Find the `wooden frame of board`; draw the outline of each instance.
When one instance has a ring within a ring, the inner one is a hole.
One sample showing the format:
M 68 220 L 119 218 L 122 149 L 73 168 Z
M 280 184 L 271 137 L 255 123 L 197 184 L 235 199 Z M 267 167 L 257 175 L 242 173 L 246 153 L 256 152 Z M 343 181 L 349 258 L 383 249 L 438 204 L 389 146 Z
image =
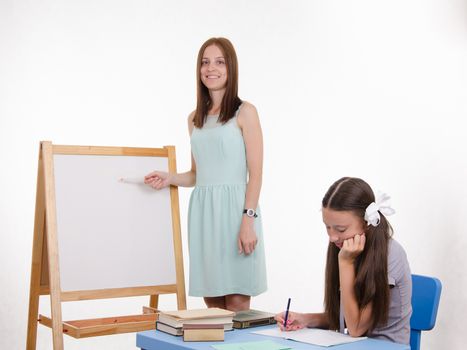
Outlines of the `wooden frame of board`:
M 73 291 L 62 291 L 60 284 L 59 251 L 57 232 L 57 220 L 54 169 L 54 155 L 148 156 L 168 158 L 168 168 L 171 173 L 176 173 L 176 159 L 174 146 L 165 146 L 161 148 L 101 147 L 87 146 L 68 146 L 54 145 L 48 141 L 43 141 L 40 145 L 35 212 L 34 233 L 32 255 L 28 324 L 27 339 L 27 350 L 36 349 L 37 327 L 38 322 L 52 329 L 54 350 L 63 350 L 63 333 L 77 338 L 139 331 L 155 328 L 156 313 L 148 313 L 148 310 L 153 310 L 157 308 L 159 294 L 176 293 L 178 309 L 186 309 L 186 299 L 181 238 L 178 191 L 177 187 L 171 186 L 170 191 L 176 279 L 176 284 L 139 287 Z M 136 315 L 63 322 L 61 302 L 72 301 L 137 296 L 150 295 L 149 308 L 144 308 L 144 314 Z M 51 318 L 39 314 L 39 299 L 40 295 L 50 295 Z

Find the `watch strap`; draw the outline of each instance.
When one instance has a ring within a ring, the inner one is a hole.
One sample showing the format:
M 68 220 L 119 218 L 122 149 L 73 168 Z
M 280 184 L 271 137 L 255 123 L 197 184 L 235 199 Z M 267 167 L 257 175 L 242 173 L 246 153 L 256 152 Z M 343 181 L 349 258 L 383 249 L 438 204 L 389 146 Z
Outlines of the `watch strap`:
M 244 209 L 243 212 L 243 214 L 245 214 L 249 217 L 254 217 L 254 218 L 258 217 L 258 216 L 257 212 L 253 209 Z

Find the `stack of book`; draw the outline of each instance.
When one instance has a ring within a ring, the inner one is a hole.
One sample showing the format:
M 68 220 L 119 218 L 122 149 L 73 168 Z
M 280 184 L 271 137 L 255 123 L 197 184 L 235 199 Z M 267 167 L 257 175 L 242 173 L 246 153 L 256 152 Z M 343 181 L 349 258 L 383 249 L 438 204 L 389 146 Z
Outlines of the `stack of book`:
M 209 308 L 207 309 L 184 310 L 164 312 L 160 312 L 156 325 L 156 329 L 177 336 L 184 336 L 184 340 L 189 341 L 193 341 L 224 340 L 224 331 L 232 330 L 234 312 L 217 308 Z

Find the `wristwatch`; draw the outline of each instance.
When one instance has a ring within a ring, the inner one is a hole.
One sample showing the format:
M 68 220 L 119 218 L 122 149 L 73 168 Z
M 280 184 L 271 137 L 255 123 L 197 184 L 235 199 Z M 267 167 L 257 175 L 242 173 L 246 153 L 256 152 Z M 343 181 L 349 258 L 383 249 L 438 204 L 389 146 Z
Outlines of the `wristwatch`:
M 243 214 L 245 214 L 249 217 L 254 218 L 258 217 L 258 215 L 254 209 L 248 208 L 249 209 L 244 209 Z

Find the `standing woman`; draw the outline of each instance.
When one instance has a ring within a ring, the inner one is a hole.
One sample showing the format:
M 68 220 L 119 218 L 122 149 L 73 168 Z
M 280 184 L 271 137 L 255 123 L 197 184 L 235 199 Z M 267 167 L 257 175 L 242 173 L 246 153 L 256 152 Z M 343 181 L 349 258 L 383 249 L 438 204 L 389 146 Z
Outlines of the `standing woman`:
M 237 311 L 249 309 L 251 297 L 266 291 L 266 272 L 261 220 L 258 204 L 262 181 L 263 146 L 261 128 L 256 108 L 238 97 L 238 63 L 233 45 L 227 38 L 211 38 L 205 42 L 199 50 L 197 62 L 197 107 L 188 117 L 188 127 L 191 138 L 192 156 L 192 166 L 189 172 L 174 174 L 156 171 L 145 176 L 145 183 L 158 190 L 170 185 L 186 187 L 195 186 L 190 199 L 188 223 L 190 266 L 189 296 L 203 296 L 207 307 L 217 307 Z

